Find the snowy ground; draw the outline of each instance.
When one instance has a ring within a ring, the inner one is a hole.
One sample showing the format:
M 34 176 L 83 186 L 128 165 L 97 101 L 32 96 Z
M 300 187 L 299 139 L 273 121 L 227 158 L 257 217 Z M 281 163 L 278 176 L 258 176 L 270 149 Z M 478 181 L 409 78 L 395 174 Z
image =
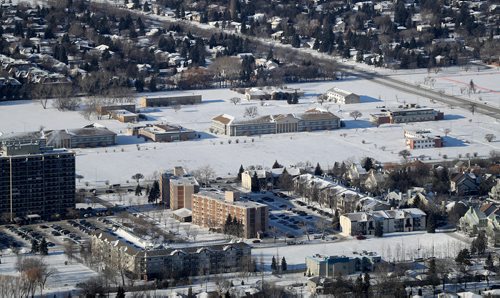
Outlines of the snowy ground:
M 257 102 L 242 101 L 238 106 L 230 103 L 229 98 L 240 95 L 227 89 L 193 91 L 203 95 L 203 104 L 184 106 L 177 113 L 171 108 L 158 108 L 146 112 L 150 120 L 174 123 L 199 131 L 202 135 L 200 140 L 174 143 L 154 143 L 123 134 L 128 126 L 115 120 L 86 120 L 77 112 L 60 112 L 51 107 L 44 110 L 38 103 L 26 101 L 6 102 L 0 103 L 0 131 L 5 133 L 37 130 L 42 126 L 48 129 L 77 128 L 95 121 L 117 132 L 119 145 L 106 148 L 77 149 L 77 173 L 84 176 L 81 182 L 104 184 L 107 179 L 111 184 L 127 182 L 133 174 L 140 172 L 147 176 L 156 171 L 180 165 L 193 169 L 210 164 L 220 176 L 235 175 L 240 164 L 269 166 L 277 159 L 286 165 L 309 161 L 313 163 L 320 162 L 325 169 L 335 162 L 349 159 L 356 161 L 366 156 L 371 156 L 383 162 L 401 160 L 397 153 L 405 148 L 403 133 L 404 127 L 430 129 L 441 135 L 447 127 L 452 131 L 445 139 L 446 148 L 413 150 L 413 156 L 425 156 L 432 159 L 442 159 L 445 154 L 450 159 L 476 153 L 480 156 L 487 156 L 491 150 L 500 150 L 500 141 L 488 143 L 484 140 L 484 134 L 500 132 L 500 124 L 489 117 L 432 103 L 425 99 L 380 86 L 372 82 L 352 77 L 342 81 L 313 83 L 290 85 L 306 92 L 298 105 L 289 105 L 285 102 L 267 101 L 263 107 Z M 211 118 L 221 113 L 242 116 L 246 107 L 256 105 L 260 115 L 302 112 L 310 108 L 321 107 L 315 102 L 317 96 L 335 85 L 362 95 L 362 103 L 342 106 L 325 103 L 322 107 L 327 108 L 345 121 L 346 128 L 332 131 L 239 137 L 214 136 L 208 132 Z M 406 102 L 435 107 L 445 113 L 445 120 L 441 121 L 374 127 L 368 122 L 370 113 L 379 112 L 381 106 L 394 108 Z M 499 73 L 484 77 L 484 82 L 478 79 L 477 85 L 492 86 Z M 364 115 L 355 122 L 348 114 L 355 109 L 361 111 Z
M 393 261 L 412 260 L 416 258 L 434 256 L 439 258 L 452 257 L 456 256 L 459 250 L 469 247 L 470 244 L 451 234 L 442 233 L 430 234 L 423 232 L 412 232 L 410 233 L 397 233 L 387 234 L 382 238 L 369 238 L 365 240 L 361 240 L 351 239 L 342 241 L 328 243 L 299 245 L 294 245 L 282 247 L 264 248 L 254 248 L 251 253 L 259 259 L 263 257 L 265 264 L 271 264 L 272 257 L 277 255 L 285 257 L 290 268 L 305 268 L 305 257 L 315 254 L 329 255 L 345 255 L 350 256 L 355 252 L 370 251 L 378 253 L 386 261 Z
M 44 290 L 44 295 L 51 293 L 68 293 L 75 289 L 75 285 L 92 277 L 98 274 L 82 264 L 75 261 L 68 262 L 68 265 L 63 264 L 68 260 L 62 251 L 53 251 L 51 250 L 49 255 L 44 257 L 44 261 L 52 268 L 56 270 L 56 273 L 48 279 L 46 287 Z M 13 254 L 4 255 L 2 257 L 2 263 L 0 267 L 0 275 L 10 275 L 15 276 L 19 274 L 15 268 L 17 257 Z M 39 289 L 37 293 L 39 295 Z

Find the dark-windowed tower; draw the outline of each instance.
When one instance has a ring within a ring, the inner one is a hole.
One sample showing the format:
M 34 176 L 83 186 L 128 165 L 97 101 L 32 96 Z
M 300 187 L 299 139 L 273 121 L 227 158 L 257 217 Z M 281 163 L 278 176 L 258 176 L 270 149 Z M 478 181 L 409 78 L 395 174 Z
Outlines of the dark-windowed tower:
M 39 215 L 45 219 L 55 219 L 66 214 L 68 208 L 75 208 L 75 153 L 62 149 L 52 149 L 36 141 L 31 143 L 3 143 L 0 152 L 0 211 L 1 219 L 5 221 L 28 215 Z

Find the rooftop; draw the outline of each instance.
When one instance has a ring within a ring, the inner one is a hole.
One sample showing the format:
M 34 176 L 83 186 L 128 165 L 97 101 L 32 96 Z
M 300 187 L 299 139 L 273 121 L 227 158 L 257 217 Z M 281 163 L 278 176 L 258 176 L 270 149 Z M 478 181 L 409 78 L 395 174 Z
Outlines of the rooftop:
M 221 201 L 228 205 L 241 206 L 241 207 L 250 208 L 266 207 L 267 205 L 255 202 L 240 198 L 231 202 L 226 200 L 226 197 L 224 192 L 214 191 L 205 191 L 203 190 L 193 196 L 201 196 L 212 199 Z

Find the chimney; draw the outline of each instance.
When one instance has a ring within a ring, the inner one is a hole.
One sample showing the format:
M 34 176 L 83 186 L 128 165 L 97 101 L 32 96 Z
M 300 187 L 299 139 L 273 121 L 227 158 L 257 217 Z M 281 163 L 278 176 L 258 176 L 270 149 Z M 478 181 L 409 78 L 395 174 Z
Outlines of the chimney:
M 234 202 L 238 200 L 240 196 L 239 192 L 230 191 L 226 191 L 225 194 L 225 201 L 228 202 Z

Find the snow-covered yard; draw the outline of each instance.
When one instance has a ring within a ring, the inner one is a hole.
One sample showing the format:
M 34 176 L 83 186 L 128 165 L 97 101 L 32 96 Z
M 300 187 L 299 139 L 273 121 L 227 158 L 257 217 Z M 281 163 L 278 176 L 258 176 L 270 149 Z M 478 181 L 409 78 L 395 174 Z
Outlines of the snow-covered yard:
M 391 261 L 412 260 L 416 258 L 434 256 L 439 258 L 450 257 L 455 257 L 460 249 L 467 248 L 471 245 L 450 235 L 452 234 L 442 233 L 430 234 L 423 232 L 411 232 L 409 233 L 397 233 L 387 234 L 382 238 L 369 238 L 365 240 L 348 239 L 336 242 L 315 244 L 295 245 L 281 247 L 261 248 L 253 248 L 252 253 L 259 261 L 262 256 L 266 265 L 270 265 L 272 257 L 277 255 L 285 257 L 288 265 L 293 266 L 290 268 L 305 268 L 305 257 L 316 254 L 327 255 L 342 255 L 351 256 L 355 252 L 369 251 L 378 253 L 386 261 Z
M 62 251 L 50 251 L 49 255 L 43 258 L 46 264 L 48 264 L 51 269 L 55 269 L 56 273 L 49 278 L 43 293 L 46 294 L 50 293 L 57 294 L 62 294 L 65 298 L 67 293 L 75 289 L 76 284 L 80 283 L 98 274 L 84 265 L 74 260 L 65 265 L 65 261 L 69 261 L 66 256 Z M 2 255 L 2 262 L 0 266 L 0 275 L 10 275 L 15 276 L 19 274 L 16 268 L 17 255 L 11 253 Z

